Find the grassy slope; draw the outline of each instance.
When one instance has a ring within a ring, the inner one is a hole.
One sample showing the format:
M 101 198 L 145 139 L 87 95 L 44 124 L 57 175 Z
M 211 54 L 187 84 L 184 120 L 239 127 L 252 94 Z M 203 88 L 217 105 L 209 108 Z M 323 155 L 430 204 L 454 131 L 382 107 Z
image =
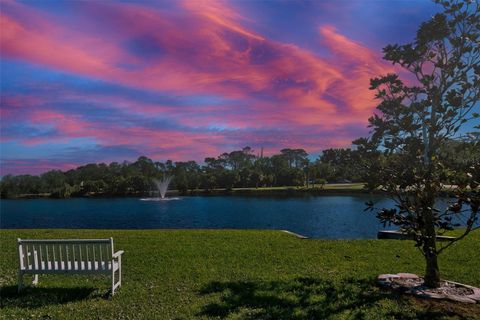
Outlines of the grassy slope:
M 322 188 L 327 190 L 332 189 L 354 190 L 361 189 L 364 187 L 364 183 L 335 183 L 331 184 L 326 184 L 322 185 L 318 184 L 313 185 L 309 185 L 309 188 L 315 187 L 316 188 Z M 238 190 L 260 190 L 258 191 L 267 190 L 274 190 L 297 189 L 306 189 L 306 187 L 302 186 L 284 186 L 280 187 L 270 187 L 248 188 L 233 188 L 233 191 Z
M 365 183 L 336 183 L 332 184 L 318 185 L 320 184 L 311 185 L 310 184 L 308 188 L 304 186 L 294 186 L 272 187 L 246 188 L 233 188 L 231 192 L 240 191 L 256 191 L 260 192 L 264 191 L 281 190 L 309 190 L 313 188 L 327 190 L 337 190 L 348 191 L 363 190 Z
M 96 230 L 1 230 L 0 235 L 0 273 L 1 301 L 0 318 L 9 319 L 176 319 L 201 318 L 258 319 L 381 319 L 480 318 L 480 307 L 447 302 L 433 302 L 401 296 L 379 290 L 374 284 L 374 278 L 381 273 L 407 272 L 422 273 L 423 267 L 421 256 L 413 247 L 411 242 L 388 240 L 342 241 L 322 240 L 302 240 L 277 231 L 242 231 L 160 230 L 138 231 Z M 97 238 L 114 236 L 116 249 L 124 249 L 124 283 L 113 299 L 106 297 L 109 280 L 101 276 L 41 276 L 38 288 L 28 288 L 20 296 L 16 294 L 16 238 Z M 480 231 L 458 243 L 441 258 L 443 277 L 480 287 Z
M 278 192 L 283 193 L 293 191 L 312 192 L 319 193 L 331 191 L 346 192 L 363 192 L 365 183 L 334 183 L 332 184 L 328 184 L 322 185 L 318 184 L 314 185 L 309 185 L 309 187 L 301 186 L 264 187 L 257 188 L 253 187 L 245 188 L 233 188 L 232 190 L 220 189 L 205 190 L 203 189 L 197 189 L 187 192 L 188 195 L 201 195 L 205 194 L 214 195 L 237 194 L 261 195 Z M 51 196 L 50 192 L 40 194 L 22 194 L 13 198 L 47 198 Z M 176 190 L 168 190 L 168 195 L 178 195 L 180 191 Z M 103 196 L 106 194 L 98 193 L 89 193 L 89 196 Z M 143 193 L 135 193 L 137 194 L 123 195 L 124 196 L 139 196 Z M 122 197 L 122 195 L 112 195 L 116 197 Z

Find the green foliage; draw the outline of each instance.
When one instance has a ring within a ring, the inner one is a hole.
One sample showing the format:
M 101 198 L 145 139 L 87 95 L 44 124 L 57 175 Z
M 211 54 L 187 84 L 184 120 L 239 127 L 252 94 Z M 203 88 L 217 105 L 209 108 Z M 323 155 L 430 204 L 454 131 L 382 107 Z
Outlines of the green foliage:
M 106 195 L 115 196 L 149 194 L 156 189 L 151 179 L 162 178 L 164 174 L 175 176 L 169 188 L 178 190 L 182 195 L 200 189 L 208 191 L 215 189 L 288 187 L 296 186 L 309 188 L 330 183 L 364 182 L 367 189 L 374 190 L 381 186 L 380 172 L 386 165 L 388 156 L 380 152 L 367 139 L 359 139 L 353 143 L 356 149 L 325 149 L 317 160 L 310 161 L 304 149 L 282 149 L 281 153 L 270 156 L 255 156 L 252 149 L 248 147 L 229 153 L 225 153 L 216 158 L 212 157 L 205 158 L 204 165 L 199 165 L 195 161 L 175 162 L 169 160 L 164 163 L 154 161 L 144 156 L 140 157 L 134 162 L 89 164 L 64 172 L 53 170 L 39 176 L 25 175 L 14 176 L 10 175 L 4 176 L 0 182 L 0 194 L 3 198 L 49 194 L 53 197 L 87 196 Z M 459 170 L 471 167 L 480 158 L 477 145 L 471 142 L 460 143 L 448 140 L 441 148 L 442 159 L 453 164 Z M 450 184 L 460 179 L 458 175 L 446 174 L 441 177 L 444 183 Z M 468 176 L 464 175 L 461 180 L 467 185 L 471 183 Z
M 341 182 L 355 182 L 363 180 L 361 171 L 362 169 L 358 164 L 360 155 L 359 151 L 348 148 L 346 149 L 328 149 L 323 151 L 319 159 L 320 165 L 319 171 L 323 171 L 322 177 L 330 181 Z M 326 164 L 328 166 L 323 166 L 320 164 Z
M 404 231 L 415 236 L 416 244 L 424 254 L 426 261 L 426 285 L 437 286 L 441 280 L 436 256 L 452 244 L 438 248 L 435 234 L 451 230 L 460 222 L 464 222 L 465 231 L 458 241 L 477 226 L 478 207 L 480 202 L 478 172 L 479 164 L 478 151 L 478 140 L 467 141 L 459 133 L 464 124 L 478 117 L 473 111 L 480 98 L 480 5 L 478 1 L 438 1 L 445 11 L 435 15 L 428 21 L 421 24 L 414 41 L 404 45 L 389 45 L 384 48 L 384 58 L 411 74 L 416 81 L 403 82 L 395 73 L 372 79 L 370 89 L 375 90 L 380 103 L 377 108 L 379 112 L 369 119 L 372 130 L 371 139 L 356 140 L 359 150 L 370 154 L 373 160 L 367 163 L 370 167 L 371 187 L 380 186 L 391 195 L 398 205 L 394 208 L 382 208 L 376 216 L 384 223 L 397 225 Z M 441 211 L 435 201 L 446 188 L 445 184 L 458 195 L 454 204 Z M 467 185 L 473 189 L 466 191 Z
M 165 174 L 175 176 L 170 187 L 184 194 L 199 188 L 210 190 L 218 188 L 229 190 L 233 188 L 285 186 L 304 186 L 307 182 L 309 160 L 304 149 L 283 149 L 280 154 L 271 157 L 255 156 L 251 147 L 245 148 L 220 155 L 218 158 L 205 158 L 205 165 L 201 166 L 194 161 L 176 162 L 168 160 L 164 163 L 154 161 L 144 156 L 139 157 L 135 162 L 89 164 L 64 172 L 57 170 L 48 171 L 39 177 L 28 175 L 15 176 L 7 175 L 0 182 L 0 195 L 5 198 L 10 197 L 36 195 L 43 193 L 62 198 L 71 196 L 92 195 L 114 195 L 147 194 L 155 189 L 151 179 L 160 178 Z

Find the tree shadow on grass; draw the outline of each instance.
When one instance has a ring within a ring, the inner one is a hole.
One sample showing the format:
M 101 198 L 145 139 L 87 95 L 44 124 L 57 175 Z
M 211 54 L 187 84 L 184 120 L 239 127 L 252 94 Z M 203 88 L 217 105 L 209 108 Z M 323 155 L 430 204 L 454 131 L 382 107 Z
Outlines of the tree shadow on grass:
M 94 298 L 103 296 L 101 294 L 97 295 L 91 293 L 97 291 L 96 288 L 90 287 L 77 287 L 73 288 L 57 287 L 25 287 L 19 294 L 15 285 L 0 287 L 0 310 L 7 307 L 20 308 L 27 308 L 31 309 L 43 307 L 48 305 L 63 304 L 71 302 Z
M 390 302 L 406 303 L 408 307 L 408 301 L 404 301 L 401 295 L 387 291 L 379 290 L 376 286 L 374 280 L 359 280 L 349 279 L 342 282 L 335 282 L 328 280 L 309 278 L 298 278 L 288 281 L 276 281 L 264 282 L 260 281 L 212 282 L 200 290 L 200 295 L 210 295 L 217 301 L 211 302 L 203 307 L 198 316 L 216 317 L 220 318 L 235 317 L 243 319 L 329 319 L 343 317 L 350 319 L 364 319 L 374 317 L 379 318 L 386 317 L 404 319 L 441 319 L 445 314 L 432 309 L 426 310 L 411 308 L 407 312 L 385 309 L 384 304 Z

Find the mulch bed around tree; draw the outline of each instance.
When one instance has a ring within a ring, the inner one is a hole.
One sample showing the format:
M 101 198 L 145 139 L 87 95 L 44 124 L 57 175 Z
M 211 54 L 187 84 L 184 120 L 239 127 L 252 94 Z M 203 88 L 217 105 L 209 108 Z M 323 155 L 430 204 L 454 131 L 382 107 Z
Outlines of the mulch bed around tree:
M 442 280 L 439 288 L 429 288 L 424 285 L 424 279 L 415 274 L 407 273 L 400 273 L 396 274 L 383 274 L 378 277 L 378 284 L 384 287 L 414 295 L 419 297 L 435 299 L 445 299 L 467 303 L 480 303 L 480 288 L 478 288 L 463 284 L 451 281 Z

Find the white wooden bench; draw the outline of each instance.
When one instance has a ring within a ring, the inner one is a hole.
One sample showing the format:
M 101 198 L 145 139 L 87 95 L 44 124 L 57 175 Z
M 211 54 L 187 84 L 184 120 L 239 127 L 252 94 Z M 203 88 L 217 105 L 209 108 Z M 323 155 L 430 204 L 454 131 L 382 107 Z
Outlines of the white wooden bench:
M 75 239 L 69 240 L 57 239 L 53 240 L 27 239 L 19 239 L 18 240 L 19 266 L 18 291 L 20 292 L 23 286 L 23 278 L 24 274 L 34 274 L 33 285 L 38 284 L 38 274 L 111 274 L 111 294 L 113 295 L 118 287 L 121 286 L 121 257 L 124 251 L 118 251 L 114 253 L 113 238 L 107 239 Z M 118 281 L 115 283 L 115 273 L 118 272 Z

